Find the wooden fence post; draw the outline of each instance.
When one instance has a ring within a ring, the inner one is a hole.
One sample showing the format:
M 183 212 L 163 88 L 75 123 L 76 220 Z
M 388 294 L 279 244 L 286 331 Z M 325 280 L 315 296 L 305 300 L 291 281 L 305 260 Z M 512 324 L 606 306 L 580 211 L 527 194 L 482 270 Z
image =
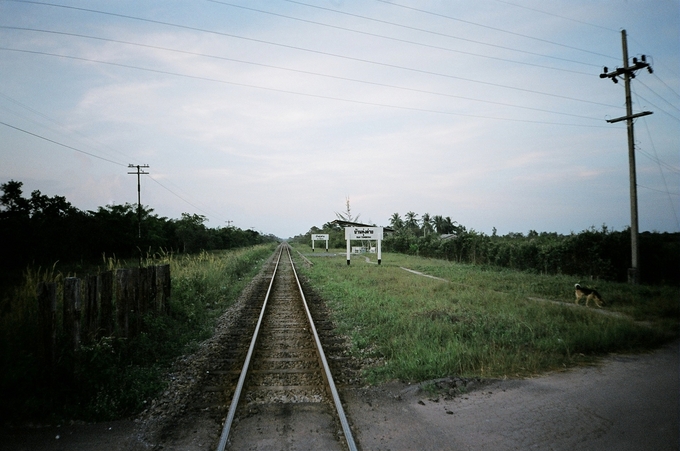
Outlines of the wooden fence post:
M 81 298 L 80 291 L 81 283 L 80 279 L 73 277 L 64 278 L 63 299 L 64 329 L 67 338 L 67 342 L 71 344 L 74 351 L 79 349 L 80 345 L 80 327 L 81 305 Z
M 141 315 L 150 311 L 154 313 L 155 297 L 155 267 L 139 268 L 139 312 Z
M 130 298 L 128 289 L 130 277 L 130 269 L 118 269 L 116 272 L 116 300 L 117 326 L 120 336 L 127 338 L 129 334 L 129 312 L 132 301 Z
M 86 284 L 85 317 L 85 326 L 84 335 L 88 341 L 93 341 L 97 335 L 99 311 L 99 301 L 100 281 L 98 275 L 89 275 L 86 280 Z
M 140 267 L 129 269 L 130 273 L 130 278 L 127 289 L 129 290 L 131 301 L 129 305 L 129 313 L 132 317 L 132 321 L 130 321 L 130 328 L 129 332 L 131 337 L 137 336 L 141 328 L 141 315 L 142 303 L 140 289 Z
M 145 281 L 146 291 L 145 296 L 147 304 L 147 311 L 152 312 L 155 316 L 158 312 L 156 294 L 157 290 L 156 283 L 156 266 L 151 266 L 146 268 L 146 274 Z
M 106 271 L 100 275 L 100 307 L 101 313 L 99 326 L 98 330 L 102 332 L 104 336 L 111 336 L 114 330 L 113 313 L 113 271 Z
M 40 282 L 37 288 L 37 293 L 39 313 L 39 331 L 41 338 L 42 356 L 45 366 L 52 369 L 55 363 L 56 335 L 56 298 L 57 292 L 56 287 L 56 283 Z
M 170 310 L 171 284 L 170 271 L 170 267 L 169 263 L 164 265 L 160 265 L 156 267 L 156 284 L 157 308 L 160 313 L 169 314 Z

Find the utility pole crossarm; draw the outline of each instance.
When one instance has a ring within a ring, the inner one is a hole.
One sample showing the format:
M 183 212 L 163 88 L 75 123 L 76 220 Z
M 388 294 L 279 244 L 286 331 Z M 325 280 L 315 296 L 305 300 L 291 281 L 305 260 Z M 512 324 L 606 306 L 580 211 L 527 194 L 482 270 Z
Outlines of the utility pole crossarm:
M 635 56 L 633 59 L 633 65 L 629 67 L 627 59 L 623 68 L 617 68 L 613 71 L 609 72 L 608 68 L 606 67 L 603 68 L 603 73 L 598 76 L 601 78 L 611 78 L 614 83 L 618 83 L 618 77 L 623 75 L 624 77 L 628 74 L 631 78 L 635 78 L 635 71 L 646 68 L 650 74 L 654 72 L 650 64 L 646 62 L 646 55 L 642 55 L 639 61 Z M 624 35 L 626 30 L 623 30 Z
M 645 111 L 639 113 L 633 114 L 630 116 L 624 116 L 619 118 L 606 120 L 606 122 L 610 123 L 614 123 L 619 122 L 624 120 L 633 119 L 653 114 L 653 112 L 649 111 Z

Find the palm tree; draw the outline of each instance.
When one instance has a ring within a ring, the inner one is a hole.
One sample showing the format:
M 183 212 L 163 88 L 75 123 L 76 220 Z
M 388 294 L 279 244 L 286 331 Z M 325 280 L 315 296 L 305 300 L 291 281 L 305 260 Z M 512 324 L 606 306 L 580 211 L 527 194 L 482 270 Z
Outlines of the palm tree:
M 417 233 L 419 228 L 417 221 L 417 214 L 411 211 L 410 211 L 405 214 L 405 225 L 407 228 L 415 233 Z
M 401 230 L 404 226 L 404 223 L 402 219 L 399 214 L 400 213 L 394 213 L 390 218 L 390 223 L 393 228 L 397 231 Z
M 436 215 L 432 217 L 432 224 L 434 225 L 435 231 L 439 234 L 445 233 L 443 232 L 444 218 L 440 215 Z
M 452 221 L 450 217 L 448 216 L 444 219 L 443 232 L 443 233 L 448 234 L 454 233 L 458 231 L 458 227 L 456 226 L 457 222 L 456 221 Z
M 429 214 L 430 213 L 424 213 L 421 220 L 422 224 L 423 236 L 425 236 L 433 231 L 432 222 L 432 220 Z

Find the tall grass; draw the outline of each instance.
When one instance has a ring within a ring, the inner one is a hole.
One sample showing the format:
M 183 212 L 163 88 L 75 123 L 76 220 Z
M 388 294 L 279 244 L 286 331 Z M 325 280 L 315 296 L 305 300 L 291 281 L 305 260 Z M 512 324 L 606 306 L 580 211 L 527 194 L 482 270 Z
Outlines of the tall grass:
M 58 367 L 48 374 L 43 371 L 38 358 L 38 344 L 36 286 L 39 281 L 59 281 L 64 277 L 56 265 L 46 271 L 27 269 L 22 284 L 2 293 L 0 348 L 0 397 L 3 401 L 0 410 L 0 420 L 57 420 L 65 418 L 93 420 L 114 419 L 140 411 L 146 403 L 164 388 L 163 374 L 174 358 L 195 348 L 198 343 L 211 335 L 217 318 L 230 306 L 273 250 L 274 243 L 229 251 L 204 252 L 194 255 L 159 254 L 147 257 L 145 264 L 169 263 L 171 267 L 172 291 L 169 315 L 147 315 L 142 318 L 142 332 L 133 338 L 104 337 L 92 343 L 86 343 L 75 353 L 68 350 L 64 337 L 58 336 Z M 104 267 L 110 269 L 124 266 L 125 262 L 105 258 Z M 61 294 L 58 293 L 57 313 L 61 311 Z
M 344 255 L 338 257 L 313 259 L 314 266 L 301 270 L 328 302 L 340 331 L 350 336 L 355 354 L 372 358 L 375 363 L 364 375 L 372 382 L 394 379 L 420 381 L 450 375 L 485 377 L 521 377 L 591 361 L 597 356 L 609 352 L 647 349 L 677 335 L 678 294 L 676 290 L 607 283 L 598 287 L 610 304 L 606 309 L 627 313 L 632 317 L 604 315 L 589 309 L 532 300 L 538 298 L 573 303 L 573 279 L 561 276 L 542 276 L 507 270 L 487 270 L 478 267 L 384 252 L 381 266 L 365 263 L 363 256 L 353 256 L 351 266 L 346 265 Z M 442 278 L 447 282 L 417 276 L 402 270 L 400 265 Z M 634 320 L 648 321 L 644 325 Z

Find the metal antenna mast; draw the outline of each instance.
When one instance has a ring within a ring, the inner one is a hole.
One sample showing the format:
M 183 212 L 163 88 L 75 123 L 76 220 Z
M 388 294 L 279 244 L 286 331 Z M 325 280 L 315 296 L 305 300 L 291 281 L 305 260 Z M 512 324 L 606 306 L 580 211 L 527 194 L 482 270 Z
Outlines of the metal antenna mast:
M 627 120 L 630 190 L 631 220 L 631 267 L 628 271 L 628 283 L 638 284 L 639 280 L 639 267 L 638 263 L 639 251 L 638 235 L 639 237 L 636 171 L 634 141 L 633 119 L 652 114 L 651 110 L 633 114 L 630 84 L 630 80 L 635 77 L 635 71 L 646 68 L 650 74 L 653 73 L 652 67 L 646 61 L 646 56 L 642 55 L 640 61 L 634 56 L 632 60 L 633 65 L 629 65 L 626 31 L 622 29 L 623 68 L 617 68 L 613 71 L 609 72 L 606 66 L 599 78 L 610 78 L 614 83 L 618 83 L 618 77 L 623 75 L 625 87 L 626 105 L 626 116 L 606 121 L 612 123 Z
M 141 189 L 140 176 L 143 174 L 150 174 L 142 170 L 142 168 L 149 168 L 149 164 L 141 165 L 137 165 L 129 164 L 128 168 L 136 168 L 136 172 L 128 172 L 128 174 L 137 174 L 138 184 L 138 201 L 137 206 L 138 228 L 138 238 L 142 239 L 141 238 Z

